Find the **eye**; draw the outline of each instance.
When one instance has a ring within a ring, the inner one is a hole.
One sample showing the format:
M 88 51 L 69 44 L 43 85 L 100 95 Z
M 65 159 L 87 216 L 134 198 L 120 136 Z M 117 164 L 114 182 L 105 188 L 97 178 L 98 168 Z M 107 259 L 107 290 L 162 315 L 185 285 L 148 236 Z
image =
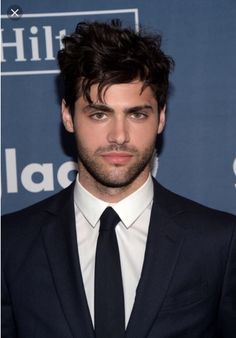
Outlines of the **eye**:
M 140 111 L 136 112 L 132 112 L 130 115 L 131 118 L 134 119 L 140 120 L 142 119 L 146 119 L 148 116 L 148 114 L 144 112 Z
M 94 112 L 96 113 L 92 113 L 90 116 L 92 119 L 97 120 L 103 120 L 107 118 L 107 115 L 103 112 Z

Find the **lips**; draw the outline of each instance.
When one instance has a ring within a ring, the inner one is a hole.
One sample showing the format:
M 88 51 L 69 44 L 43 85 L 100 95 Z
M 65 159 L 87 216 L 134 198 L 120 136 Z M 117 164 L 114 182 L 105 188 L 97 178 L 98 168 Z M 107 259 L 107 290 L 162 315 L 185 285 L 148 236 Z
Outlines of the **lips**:
M 124 152 L 108 152 L 110 153 L 105 153 L 101 155 L 103 159 L 107 162 L 111 164 L 123 165 L 127 163 L 131 160 L 132 156 L 130 153 Z

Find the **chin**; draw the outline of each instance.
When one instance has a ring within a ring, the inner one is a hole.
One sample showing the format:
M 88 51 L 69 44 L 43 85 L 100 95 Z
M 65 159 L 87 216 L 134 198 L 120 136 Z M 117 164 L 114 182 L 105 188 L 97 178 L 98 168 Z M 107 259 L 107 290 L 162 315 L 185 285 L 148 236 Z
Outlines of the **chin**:
M 112 175 L 106 174 L 108 175 L 103 174 L 99 175 L 93 175 L 95 180 L 104 186 L 111 188 L 122 188 L 128 186 L 134 182 L 136 178 L 140 175 L 140 173 L 136 173 L 132 175 Z

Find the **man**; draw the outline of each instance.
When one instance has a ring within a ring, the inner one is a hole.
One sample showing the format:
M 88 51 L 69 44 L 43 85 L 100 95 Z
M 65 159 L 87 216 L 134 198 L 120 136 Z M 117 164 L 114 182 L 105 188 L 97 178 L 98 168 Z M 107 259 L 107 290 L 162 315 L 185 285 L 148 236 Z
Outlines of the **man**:
M 71 186 L 52 197 L 35 205 L 5 217 L 2 234 L 3 240 L 3 281 L 2 338 L 40 338 L 119 338 L 234 338 L 236 333 L 236 267 L 235 216 L 212 210 L 170 192 L 155 181 L 150 174 L 157 135 L 164 131 L 169 72 L 174 62 L 160 50 L 160 37 L 145 34 L 122 28 L 119 20 L 111 23 L 80 23 L 72 35 L 64 38 L 64 48 L 57 54 L 65 86 L 64 98 L 62 102 L 62 120 L 67 131 L 75 134 L 78 153 L 78 176 Z

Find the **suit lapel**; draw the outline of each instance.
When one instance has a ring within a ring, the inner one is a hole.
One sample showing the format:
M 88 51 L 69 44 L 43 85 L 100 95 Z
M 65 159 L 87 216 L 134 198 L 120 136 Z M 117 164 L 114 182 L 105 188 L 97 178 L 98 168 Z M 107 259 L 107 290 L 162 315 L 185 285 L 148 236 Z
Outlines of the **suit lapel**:
M 156 318 L 160 309 L 169 285 L 171 279 L 173 275 L 175 267 L 183 242 L 184 236 L 184 230 L 178 226 L 174 222 L 159 205 L 158 200 L 160 196 L 155 192 L 154 197 L 154 201 L 151 216 L 143 269 L 136 293 L 136 297 L 134 305 L 128 325 L 126 333 L 126 338 L 142 338 L 147 336 L 153 322 Z
M 47 210 L 47 225 L 43 229 L 43 236 L 46 250 L 53 278 L 60 302 L 66 319 L 70 328 L 73 337 L 94 338 L 94 332 L 85 294 L 79 260 L 76 237 L 73 196 L 73 186 L 63 191 L 54 202 Z M 184 239 L 184 230 L 175 224 L 175 223 L 166 211 L 165 205 L 159 203 L 161 192 L 155 192 L 147 242 L 144 263 L 140 280 L 137 290 L 135 302 L 128 325 L 126 332 L 126 338 L 142 338 L 147 336 L 153 322 L 157 317 L 169 285 L 169 283 L 173 275 L 175 267 Z
M 51 270 L 57 291 L 64 314 L 72 333 L 72 337 L 94 338 L 93 328 L 85 294 L 80 267 L 76 237 L 74 209 L 73 194 L 73 184 L 72 186 L 59 195 L 60 196 L 47 212 L 51 218 L 51 222 L 44 228 L 43 233 L 45 246 Z

